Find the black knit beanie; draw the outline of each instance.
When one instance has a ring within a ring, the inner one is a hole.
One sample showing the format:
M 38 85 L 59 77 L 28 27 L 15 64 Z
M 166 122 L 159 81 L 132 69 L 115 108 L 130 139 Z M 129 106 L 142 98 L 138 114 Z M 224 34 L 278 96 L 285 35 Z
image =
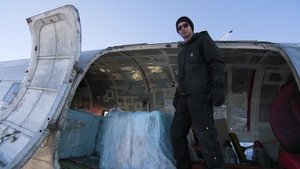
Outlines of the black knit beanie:
M 176 30 L 178 33 L 178 24 L 181 22 L 185 22 L 189 24 L 193 32 L 194 32 L 194 27 L 193 22 L 190 20 L 191 19 L 185 16 L 183 16 L 179 18 L 176 22 Z

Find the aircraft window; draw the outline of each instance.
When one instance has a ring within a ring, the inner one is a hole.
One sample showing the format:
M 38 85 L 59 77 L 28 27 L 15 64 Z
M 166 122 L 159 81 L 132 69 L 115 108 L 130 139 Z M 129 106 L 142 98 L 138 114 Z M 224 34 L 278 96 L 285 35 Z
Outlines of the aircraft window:
M 252 159 L 253 155 L 253 149 L 252 145 L 253 147 L 253 142 L 240 142 L 240 145 L 246 149 L 244 153 L 245 153 L 247 160 L 251 160 L 250 161 L 254 159 Z
M 5 102 L 9 103 L 13 101 L 13 99 L 17 94 L 20 88 L 20 83 L 13 83 L 13 84 L 7 93 L 3 100 Z
M 281 81 L 282 79 L 280 73 L 272 73 L 270 76 L 270 80 L 273 81 Z

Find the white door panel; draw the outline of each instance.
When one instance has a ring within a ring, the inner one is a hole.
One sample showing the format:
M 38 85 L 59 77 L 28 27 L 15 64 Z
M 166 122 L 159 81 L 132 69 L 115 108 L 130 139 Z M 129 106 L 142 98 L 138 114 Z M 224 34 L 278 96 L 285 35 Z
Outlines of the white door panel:
M 31 60 L 28 71 L 24 79 L 19 92 L 13 102 L 0 116 L 0 168 L 21 168 L 31 156 L 49 132 L 48 127 L 49 123 L 55 123 L 65 104 L 66 99 L 70 91 L 76 72 L 73 66 L 78 62 L 81 48 L 81 32 L 79 15 L 76 9 L 72 5 L 67 5 L 32 17 L 27 19 L 32 37 L 32 53 Z

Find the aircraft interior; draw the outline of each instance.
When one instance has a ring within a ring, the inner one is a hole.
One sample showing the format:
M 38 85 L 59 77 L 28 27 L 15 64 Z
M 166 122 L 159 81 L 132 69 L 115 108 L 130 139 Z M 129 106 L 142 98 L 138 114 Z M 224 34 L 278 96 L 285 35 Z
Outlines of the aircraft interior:
M 71 161 L 83 166 L 93 168 L 99 166 L 99 158 L 106 158 L 101 156 L 102 137 L 109 137 L 100 129 L 105 123 L 107 115 L 116 110 L 123 113 L 159 111 L 170 115 L 174 113 L 172 101 L 176 87 L 177 68 L 176 61 L 178 49 L 175 44 L 161 44 L 157 45 L 142 45 L 116 47 L 97 53 L 97 57 L 84 72 L 84 76 L 78 85 L 70 106 L 61 135 L 61 141 L 58 152 L 60 159 L 61 166 L 69 166 Z M 234 165 L 227 164 L 232 168 L 239 167 L 246 162 L 247 166 L 266 167 L 273 168 L 278 162 L 278 156 L 281 146 L 273 132 L 272 127 L 270 123 L 270 109 L 272 102 L 283 85 L 293 78 L 293 73 L 286 61 L 286 57 L 273 43 L 246 42 L 219 42 L 218 45 L 222 52 L 226 65 L 226 101 L 221 107 L 215 108 L 215 119 L 225 119 L 225 124 L 218 131 L 221 137 L 220 141 L 222 146 L 227 139 L 234 143 L 227 133 L 236 133 L 238 141 L 237 145 L 233 145 L 236 161 Z M 262 162 L 258 160 L 254 161 L 253 156 L 255 152 L 253 143 L 258 140 L 263 144 L 266 160 L 273 161 L 270 163 Z M 109 147 L 122 140 L 107 140 Z M 109 124 L 117 127 L 122 119 Z M 164 117 L 164 122 L 168 121 L 170 117 Z M 241 156 L 238 151 L 243 151 Z M 246 146 L 241 146 L 244 142 Z

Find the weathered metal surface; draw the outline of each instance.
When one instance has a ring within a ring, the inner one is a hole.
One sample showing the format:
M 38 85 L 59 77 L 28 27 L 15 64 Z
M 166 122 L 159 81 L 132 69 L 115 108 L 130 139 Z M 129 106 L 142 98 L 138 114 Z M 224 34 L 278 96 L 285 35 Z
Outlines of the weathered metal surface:
M 5 111 L 0 114 L 0 135 L 11 135 L 8 137 L 1 139 L 0 148 L 0 164 L 1 168 L 20 168 L 31 156 L 49 132 L 48 127 L 49 123 L 55 123 L 59 114 L 60 114 L 65 102 L 76 74 L 76 72 L 73 68 L 75 63 L 78 62 L 81 48 L 81 31 L 78 11 L 73 6 L 67 5 L 32 17 L 27 19 L 32 37 L 32 55 L 28 71 L 20 88 L 20 90 L 14 101 Z
M 58 50 L 50 44 L 56 40 L 51 40 L 42 44 L 49 47 L 42 48 L 40 54 L 33 54 L 36 60 L 31 62 L 29 71 L 24 81 L 26 92 L 21 89 L 21 96 L 25 96 L 30 99 L 15 98 L 17 103 L 13 102 L 13 109 L 7 114 L 8 111 L 2 111 L 0 116 L 2 120 L 0 126 L 0 132 L 5 131 L 1 134 L 11 134 L 18 137 L 17 141 L 21 144 L 26 145 L 30 145 L 28 149 L 16 146 L 8 146 L 14 143 L 8 143 L 9 139 L 5 138 L 7 146 L 0 144 L 0 160 L 13 161 L 17 159 L 21 160 L 21 156 L 29 158 L 40 141 L 48 132 L 47 126 L 50 121 L 52 129 L 58 125 L 54 122 L 66 96 L 61 90 L 64 86 L 67 91 L 67 87 L 63 85 L 73 76 L 57 77 L 61 74 L 66 74 L 72 67 L 64 61 L 69 58 L 60 46 Z M 110 78 L 106 82 L 114 82 L 111 87 L 123 92 L 126 98 L 130 98 L 134 95 L 143 97 L 147 99 L 151 98 L 152 109 L 160 108 L 164 107 L 164 99 L 167 97 L 172 98 L 176 79 L 177 68 L 176 67 L 176 57 L 178 50 L 177 43 L 163 43 L 161 44 L 142 44 L 119 46 L 100 50 L 81 52 L 80 60 L 77 69 L 80 68 L 83 72 L 74 78 L 75 83 L 71 85 L 73 93 L 77 90 L 77 86 L 84 78 L 90 80 L 87 74 L 91 75 L 96 72 L 96 76 L 94 76 L 99 78 L 99 70 Z M 238 133 L 241 141 L 248 141 L 254 139 L 260 139 L 265 140 L 274 139 L 268 122 L 260 121 L 260 105 L 267 101 L 260 97 L 264 91 L 262 88 L 264 82 L 267 85 L 278 85 L 286 79 L 288 73 L 292 72 L 299 85 L 300 59 L 299 44 L 282 44 L 254 41 L 224 41 L 216 43 L 222 51 L 227 64 L 228 72 L 228 83 L 229 87 L 228 97 L 232 105 L 236 101 L 244 103 L 247 101 L 246 93 L 233 93 L 231 86 L 234 80 L 232 78 L 232 70 L 236 68 L 247 68 L 256 70 L 255 89 L 252 94 L 251 118 L 250 131 L 243 131 Z M 28 60 L 21 60 L 21 61 L 5 62 L 0 62 L 0 87 L 0 95 L 3 100 L 14 82 L 21 82 L 28 65 Z M 48 142 L 47 146 L 39 152 L 38 156 L 47 154 L 47 158 L 40 158 L 40 163 L 43 169 L 47 165 L 50 169 L 57 159 L 52 158 L 57 149 L 55 149 L 55 145 Z M 243 125 L 246 118 L 233 113 L 235 107 L 237 111 L 243 105 L 238 102 L 234 105 L 226 106 L 227 116 L 227 121 L 231 130 L 233 122 L 238 123 Z M 272 73 L 279 73 L 283 78 L 277 82 L 265 81 L 266 77 L 270 77 Z M 42 40 L 56 32 L 51 27 L 45 28 L 46 33 L 42 33 Z M 129 102 L 121 105 L 128 109 L 132 108 Z M 55 45 L 62 45 L 67 43 L 63 40 Z M 11 73 L 19 76 L 14 79 Z M 59 119 L 63 122 L 66 118 L 62 117 Z M 70 102 L 73 98 L 71 97 L 66 101 Z M 67 46 L 66 51 L 72 51 Z M 20 64 L 18 69 L 13 68 Z M 56 50 L 59 54 L 54 56 Z M 105 89 L 97 88 L 99 90 L 105 91 Z M 59 35 L 66 39 L 65 35 Z M 32 140 L 37 143 L 31 144 Z M 69 23 L 67 22 L 60 22 L 63 24 Z M 105 82 L 107 79 L 100 79 Z M 28 22 L 33 22 L 32 18 Z M 241 73 L 241 77 L 246 75 Z M 165 91 L 168 95 L 163 94 Z M 65 68 L 69 66 L 69 70 Z M 57 69 L 52 71 L 53 68 Z M 57 135 L 55 137 L 61 137 Z

